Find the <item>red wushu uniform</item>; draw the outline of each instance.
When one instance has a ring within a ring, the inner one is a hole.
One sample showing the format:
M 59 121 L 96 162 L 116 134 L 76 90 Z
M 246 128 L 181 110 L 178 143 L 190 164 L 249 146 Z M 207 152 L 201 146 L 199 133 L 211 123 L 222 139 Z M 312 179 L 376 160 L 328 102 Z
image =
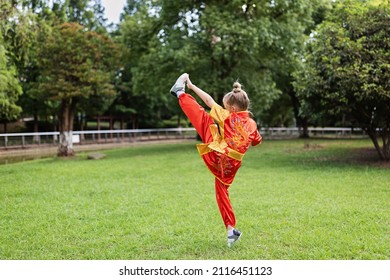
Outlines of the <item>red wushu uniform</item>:
M 223 220 L 226 227 L 229 225 L 235 227 L 236 222 L 234 213 L 229 198 L 228 189 L 234 178 L 240 166 L 245 153 L 251 144 L 254 146 L 261 143 L 262 138 L 257 129 L 257 126 L 254 120 L 250 118 L 249 113 L 246 111 L 231 113 L 223 108 L 219 105 L 214 105 L 209 114 L 196 101 L 191 95 L 183 94 L 179 96 L 180 106 L 199 134 L 203 143 L 197 145 L 198 151 L 205 163 L 207 167 L 215 177 L 215 186 L 217 203 Z

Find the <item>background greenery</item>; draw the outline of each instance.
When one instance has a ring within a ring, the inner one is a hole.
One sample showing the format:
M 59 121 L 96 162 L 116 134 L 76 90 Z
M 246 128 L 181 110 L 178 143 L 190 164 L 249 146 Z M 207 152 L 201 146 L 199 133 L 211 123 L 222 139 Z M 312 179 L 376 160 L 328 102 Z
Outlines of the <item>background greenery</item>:
M 33 130 L 60 130 L 64 132 L 86 128 L 86 123 L 96 123 L 96 116 L 113 116 L 113 121 L 126 123 L 128 128 L 178 126 L 188 125 L 176 101 L 167 91 L 183 71 L 189 72 L 192 80 L 219 101 L 238 78 L 251 97 L 253 113 L 259 126 L 299 126 L 305 137 L 308 125 L 327 126 L 357 126 L 364 129 L 376 148 L 377 156 L 367 140 L 314 140 L 266 141 L 262 146 L 249 151 L 231 191 L 232 199 L 244 237 L 239 245 L 231 250 L 226 247 L 225 234 L 214 197 L 213 180 L 201 161 L 193 145 L 151 146 L 108 151 L 105 160 L 87 162 L 85 153 L 69 159 L 54 158 L 0 167 L 0 259 L 389 259 L 389 189 L 390 129 L 389 62 L 390 14 L 388 0 L 289 0 L 217 1 L 127 0 L 119 26 L 107 24 L 100 0 L 0 0 L 0 121 L 5 132 L 9 122 L 25 117 L 32 119 L 32 125 L 21 126 Z M 72 138 L 67 133 L 63 143 Z M 378 154 L 383 163 L 376 162 Z
M 184 116 L 176 102 L 167 91 L 182 72 L 189 72 L 193 82 L 208 92 L 219 102 L 238 78 L 252 99 L 251 109 L 259 126 L 298 126 L 303 137 L 308 137 L 307 126 L 349 126 L 362 128 L 370 137 L 381 160 L 390 160 L 390 63 L 390 37 L 389 0 L 287 0 L 283 1 L 265 0 L 244 1 L 240 0 L 181 1 L 163 0 L 127 0 L 119 25 L 109 25 L 104 16 L 104 9 L 100 0 L 15 0 L 1 2 L 0 28 L 0 119 L 6 132 L 8 122 L 24 117 L 33 119 L 35 132 L 39 130 L 39 120 L 50 124 L 48 128 L 60 131 L 61 145 L 58 153 L 65 156 L 72 155 L 71 131 L 86 129 L 86 121 L 95 121 L 98 116 L 107 116 L 129 128 L 161 127 L 169 119 L 174 127 L 181 126 Z
M 104 160 L 90 161 L 85 153 L 71 159 L 53 158 L 0 166 L 0 259 L 241 259 L 390 259 L 390 226 L 390 202 L 388 165 L 377 162 L 375 153 L 367 140 L 294 140 L 289 141 L 266 141 L 258 147 L 250 149 L 244 158 L 243 165 L 229 191 L 243 237 L 235 247 L 230 249 L 226 246 L 225 230 L 215 201 L 212 176 L 204 166 L 193 143 L 170 145 L 152 145 L 104 151 L 107 156 Z

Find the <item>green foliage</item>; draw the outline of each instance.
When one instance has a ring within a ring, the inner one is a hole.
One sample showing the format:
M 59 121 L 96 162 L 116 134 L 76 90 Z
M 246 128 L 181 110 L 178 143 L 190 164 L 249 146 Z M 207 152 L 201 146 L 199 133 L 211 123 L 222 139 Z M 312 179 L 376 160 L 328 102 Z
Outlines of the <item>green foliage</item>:
M 46 6 L 39 6 L 35 8 L 40 10 L 41 14 L 37 13 L 37 17 L 35 19 L 35 29 L 31 32 L 34 32 L 34 38 L 31 42 L 26 63 L 20 64 L 18 68 L 19 75 L 23 90 L 23 94 L 17 103 L 23 107 L 23 115 L 27 117 L 34 116 L 36 122 L 40 118 L 45 119 L 57 115 L 58 102 L 48 99 L 41 94 L 39 86 L 39 78 L 41 74 L 39 54 L 40 47 L 46 44 L 46 40 L 51 35 L 53 21 L 52 17 L 53 15 Z M 33 5 L 31 9 L 35 9 Z
M 71 62 L 64 69 L 57 58 L 51 61 L 48 45 L 57 53 L 61 47 L 54 49 L 53 44 L 67 45 L 67 41 L 55 40 L 59 30 L 52 30 L 53 26 L 71 21 L 80 23 L 86 30 L 107 35 L 101 2 L 88 0 L 76 1 L 21 0 L 17 1 L 2 1 L 1 26 L 8 63 L 11 70 L 16 65 L 15 75 L 23 87 L 23 94 L 17 104 L 23 107 L 26 115 L 44 116 L 56 114 L 61 105 L 57 93 L 75 100 L 74 110 L 92 116 L 104 113 L 125 117 L 133 122 L 133 126 L 158 126 L 162 119 L 168 119 L 181 113 L 176 101 L 167 91 L 181 72 L 189 72 L 193 82 L 210 93 L 220 102 L 223 94 L 231 90 L 232 83 L 238 78 L 252 99 L 252 111 L 260 125 L 291 124 L 294 112 L 296 124 L 300 127 L 309 115 L 314 124 L 334 124 L 342 119 L 352 124 L 365 123 L 378 127 L 386 127 L 386 119 L 379 117 L 388 110 L 388 84 L 381 84 L 377 81 L 388 81 L 388 50 L 386 54 L 388 22 L 386 1 L 335 1 L 336 8 L 331 9 L 332 0 L 298 1 L 211 1 L 129 0 L 122 15 L 121 26 L 110 35 L 125 48 L 112 50 L 109 46 L 104 58 L 114 53 L 121 56 L 122 68 L 106 76 L 103 68 L 95 68 L 95 59 L 89 50 L 89 45 L 77 41 L 78 36 L 72 39 L 75 47 L 65 47 L 63 51 L 69 51 L 69 57 L 61 56 Z M 301 61 L 305 37 L 324 19 L 328 19 L 314 34 L 309 45 L 305 65 L 301 65 Z M 296 86 L 292 86 L 292 75 L 300 66 Z M 84 54 L 91 57 L 86 60 L 76 60 Z M 377 47 L 381 42 L 384 51 L 377 52 Z M 106 93 L 118 92 L 112 105 L 113 96 Z M 301 105 L 305 114 L 297 115 Z M 357 113 L 354 107 L 366 106 Z M 71 75 L 79 77 L 81 86 L 77 85 L 77 80 Z M 53 94 L 48 100 L 48 87 Z M 289 98 L 293 105 L 293 111 L 289 106 Z M 74 79 L 70 87 L 67 80 Z M 115 81 L 115 88 L 108 84 Z M 326 96 L 322 94 L 323 89 L 327 91 Z M 317 78 L 324 74 L 327 78 Z M 54 70 L 49 74 L 52 65 Z
M 20 1 L 0 1 L 1 10 L 0 17 L 0 119 L 3 121 L 11 121 L 16 119 L 20 115 L 22 108 L 16 104 L 22 92 L 21 86 L 18 79 L 18 66 L 26 64 L 29 51 L 29 47 L 34 37 L 34 17 L 29 13 L 23 13 L 18 5 Z
M 177 2 L 165 0 L 157 1 L 129 1 L 125 11 L 130 15 L 124 17 L 119 30 L 122 42 L 129 49 L 128 66 L 124 71 L 132 73 L 127 75 L 128 95 L 147 99 L 147 108 L 134 108 L 141 116 L 152 108 L 156 112 L 162 108 L 169 111 L 166 107 L 176 109 L 166 97 L 170 86 L 182 72 L 188 72 L 195 83 L 208 92 L 219 102 L 224 94 L 230 90 L 234 81 L 239 79 L 251 97 L 253 106 L 252 111 L 259 116 L 263 115 L 279 97 L 284 89 L 281 80 L 276 78 L 277 75 L 288 77 L 294 68 L 303 40 L 303 34 L 311 18 L 312 5 L 304 1 L 277 1 L 272 4 L 265 0 L 253 1 L 244 5 L 239 1 L 206 1 L 183 1 Z
M 46 44 L 41 46 L 40 52 L 41 68 L 41 88 L 45 96 L 55 100 L 59 100 L 75 98 L 86 98 L 94 94 L 111 95 L 115 94 L 111 81 L 118 64 L 115 56 L 117 49 L 115 45 L 110 39 L 102 35 L 87 31 L 80 25 L 72 23 L 66 23 L 54 28 L 52 33 L 47 40 Z
M 319 26 L 309 42 L 302 70 L 296 73 L 297 80 L 295 87 L 303 101 L 303 114 L 319 119 L 331 115 L 346 114 L 353 118 L 356 124 L 365 129 L 372 139 L 382 159 L 390 159 L 390 86 L 389 82 L 390 78 L 390 17 L 389 19 L 390 9 L 388 5 L 375 6 L 351 1 L 342 1 L 336 7 L 329 19 Z M 383 139 L 382 151 L 377 141 L 378 136 Z
M 84 27 L 76 23 L 65 23 L 54 27 L 54 28 L 38 51 L 38 57 L 40 70 L 40 74 L 37 85 L 41 95 L 40 99 L 45 98 L 59 102 L 58 116 L 59 120 L 59 129 L 61 133 L 60 148 L 59 154 L 67 156 L 73 154 L 71 138 L 66 133 L 73 131 L 73 124 L 76 111 L 78 105 L 93 106 L 92 102 L 94 99 L 102 101 L 94 109 L 100 110 L 109 104 L 112 100 L 107 100 L 96 98 L 97 96 L 114 97 L 116 92 L 112 83 L 115 74 L 119 66 L 117 45 L 108 37 L 104 35 L 89 31 Z
M 9 63 L 6 51 L 0 40 L 0 120 L 10 121 L 16 119 L 20 114 L 22 110 L 16 103 L 22 91 L 21 87 L 18 81 L 15 67 L 9 65 Z
M 18 63 L 18 70 L 24 93 L 18 103 L 24 108 L 24 114 L 27 116 L 34 116 L 35 120 L 52 116 L 56 119 L 56 115 L 60 113 L 60 100 L 49 99 L 41 82 L 46 79 L 42 71 L 48 71 L 48 68 L 42 68 L 44 64 L 41 55 L 43 47 L 47 45 L 47 41 L 53 33 L 53 27 L 65 22 L 76 22 L 84 26 L 86 30 L 95 32 L 107 35 L 105 24 L 104 11 L 100 0 L 88 1 L 55 1 L 53 2 L 45 0 L 27 1 L 21 3 L 23 10 L 34 14 L 34 28 L 30 28 L 29 32 L 34 35 L 33 39 L 28 46 L 28 59 L 23 63 Z M 75 110 L 92 115 L 102 114 L 108 107 L 112 101 L 112 97 L 103 97 L 97 93 L 95 93 L 89 97 L 78 100 L 74 106 Z M 104 56 L 115 56 L 119 50 L 108 47 L 108 49 Z M 77 51 L 84 53 L 83 48 L 78 48 Z M 97 62 L 92 60 L 89 66 L 95 67 L 91 65 Z M 109 66 L 106 71 L 113 72 Z M 114 79 L 110 73 L 110 82 Z M 117 63 L 110 63 L 110 65 L 117 65 Z M 65 85 L 59 81 L 58 85 Z M 105 86 L 103 86 L 103 91 L 106 91 Z M 110 51 L 115 51 L 115 53 L 110 53 Z M 89 75 L 94 75 L 90 71 Z M 95 80 L 99 79 L 97 76 Z
M 0 15 L 0 27 L 4 44 L 9 53 L 8 54 L 12 63 L 16 65 L 18 69 L 28 64 L 31 47 L 35 40 L 37 32 L 36 15 L 29 10 L 24 10 L 22 1 L 2 1 L 1 4 L 2 13 Z
M 84 26 L 89 30 L 94 31 L 100 33 L 107 33 L 106 28 L 106 22 L 107 20 L 104 16 L 104 9 L 101 3 L 101 0 L 67 0 L 65 1 L 56 1 L 53 5 L 52 11 L 55 15 L 57 19 L 60 23 L 70 22 L 74 22 Z
M 388 183 L 390 179 L 389 167 L 377 165 L 368 140 L 300 140 L 296 141 L 268 141 L 248 151 L 235 181 L 229 190 L 239 227 L 245 234 L 235 248 L 226 247 L 226 232 L 215 201 L 214 179 L 202 162 L 193 143 L 169 145 L 146 145 L 103 152 L 107 157 L 97 161 L 86 160 L 87 154 L 81 154 L 73 160 L 53 158 L 15 164 L 0 167 L 1 184 L 0 199 L 0 259 L 53 260 L 59 259 L 72 260 L 92 259 L 99 260 L 158 260 L 163 259 L 198 260 L 256 260 L 260 259 L 307 260 L 388 260 L 390 256 L 390 237 L 388 233 L 390 216 Z

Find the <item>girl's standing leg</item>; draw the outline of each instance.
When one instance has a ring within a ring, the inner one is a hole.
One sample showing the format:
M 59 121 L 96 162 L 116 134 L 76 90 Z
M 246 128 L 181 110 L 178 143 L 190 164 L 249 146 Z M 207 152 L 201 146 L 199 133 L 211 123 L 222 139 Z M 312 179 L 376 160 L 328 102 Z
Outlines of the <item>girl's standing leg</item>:
M 222 183 L 219 179 L 215 178 L 215 186 L 216 198 L 219 209 L 224 223 L 227 229 L 229 226 L 233 228 L 236 226 L 236 221 L 235 216 L 230 200 L 228 191 L 229 185 L 226 185 Z
M 204 109 L 203 107 L 199 105 L 195 99 L 189 94 L 181 94 L 179 97 L 179 103 L 183 111 L 186 115 L 202 139 L 203 143 L 208 143 L 212 141 L 212 135 L 209 128 L 211 124 L 214 124 L 214 120 L 210 116 Z
M 181 94 L 179 97 L 179 103 L 183 111 L 189 119 L 192 124 L 202 139 L 203 143 L 208 143 L 212 141 L 212 136 L 209 126 L 215 123 L 208 113 L 197 102 L 191 95 L 187 94 Z M 229 197 L 228 190 L 229 185 L 226 185 L 216 178 L 215 179 L 215 186 L 216 198 L 219 209 L 226 228 L 228 228 L 228 226 L 235 227 L 236 223 L 235 217 L 230 201 Z

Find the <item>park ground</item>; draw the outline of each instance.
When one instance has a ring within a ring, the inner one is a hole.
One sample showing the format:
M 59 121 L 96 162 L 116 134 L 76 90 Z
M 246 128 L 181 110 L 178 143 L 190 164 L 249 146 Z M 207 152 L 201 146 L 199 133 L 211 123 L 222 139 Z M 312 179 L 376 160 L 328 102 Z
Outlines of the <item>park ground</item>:
M 130 259 L 134 260 L 187 259 L 248 259 L 315 260 L 320 259 L 357 260 L 390 259 L 390 187 L 390 172 L 388 164 L 379 162 L 370 142 L 366 140 L 330 140 L 312 139 L 267 141 L 256 147 L 252 147 L 244 157 L 243 165 L 230 189 L 230 194 L 237 217 L 237 225 L 244 233 L 242 240 L 234 248 L 228 248 L 222 221 L 214 198 L 213 179 L 197 153 L 194 142 L 130 146 L 101 151 L 106 157 L 100 160 L 87 160 L 88 152 L 79 152 L 76 157 L 69 159 L 51 157 L 0 166 L 1 185 L 0 200 L 0 259 L 71 259 Z

